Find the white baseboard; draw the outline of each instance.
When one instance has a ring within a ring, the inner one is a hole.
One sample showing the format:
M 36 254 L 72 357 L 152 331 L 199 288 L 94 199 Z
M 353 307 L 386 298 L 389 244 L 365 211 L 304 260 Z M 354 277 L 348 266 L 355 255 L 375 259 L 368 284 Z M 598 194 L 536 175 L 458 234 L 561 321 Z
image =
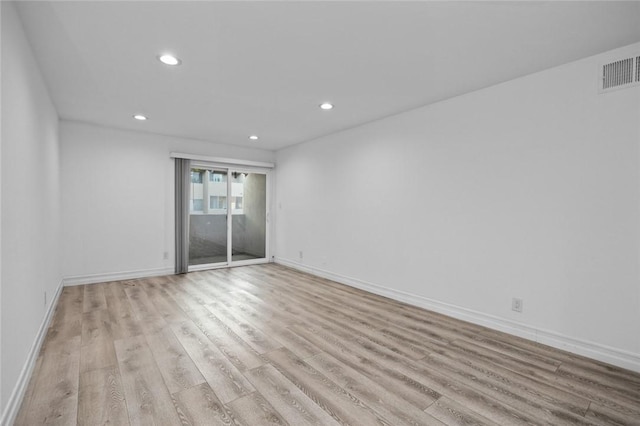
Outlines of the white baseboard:
M 141 278 L 174 274 L 175 270 L 173 266 L 168 268 L 158 268 L 142 270 L 129 271 L 109 273 L 99 274 L 68 276 L 63 279 L 64 286 L 71 286 L 106 282 L 117 281 Z
M 91 275 L 79 276 L 72 276 L 63 278 L 59 284 L 53 299 L 49 305 L 27 358 L 13 391 L 8 401 L 0 421 L 0 425 L 5 426 L 12 425 L 18 413 L 21 404 L 41 347 L 45 337 L 63 287 L 70 286 L 96 283 L 131 279 L 172 274 L 174 273 L 174 267 L 168 268 L 159 268 L 153 269 Z
M 393 289 L 334 273 L 288 259 L 276 257 L 275 262 L 285 266 L 338 282 L 353 287 L 415 306 L 517 336 L 556 348 L 564 350 L 634 371 L 640 372 L 640 355 L 604 345 L 576 338 L 552 331 L 538 328 L 522 323 L 517 322 L 417 295 Z
M 21 405 L 40 350 L 48 329 L 60 295 L 63 287 L 63 281 L 61 280 L 43 318 L 39 329 L 35 339 L 29 352 L 25 363 L 18 377 L 18 380 L 9 398 L 1 419 L 0 425 L 6 426 L 13 425 Z

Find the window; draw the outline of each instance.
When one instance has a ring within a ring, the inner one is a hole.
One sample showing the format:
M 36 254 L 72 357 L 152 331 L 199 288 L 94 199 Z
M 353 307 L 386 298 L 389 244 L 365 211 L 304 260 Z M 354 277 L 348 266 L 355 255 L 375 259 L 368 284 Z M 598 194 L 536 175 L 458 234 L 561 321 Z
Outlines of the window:
M 224 173 L 216 172 L 215 171 L 210 173 L 210 181 L 213 182 L 226 182 L 226 173 L 222 174 Z
M 243 197 L 241 197 L 235 196 L 237 197 L 233 197 L 232 204 L 232 209 L 235 210 L 242 210 L 243 208 Z
M 203 176 L 204 172 L 199 170 L 192 170 L 191 173 L 191 182 L 194 183 L 203 183 Z
M 210 196 L 210 209 L 226 209 L 227 200 L 227 196 Z

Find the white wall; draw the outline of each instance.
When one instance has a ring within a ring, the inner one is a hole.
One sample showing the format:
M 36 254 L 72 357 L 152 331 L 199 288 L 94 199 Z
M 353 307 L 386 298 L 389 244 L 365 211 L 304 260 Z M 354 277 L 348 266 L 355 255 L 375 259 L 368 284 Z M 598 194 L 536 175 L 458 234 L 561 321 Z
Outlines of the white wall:
M 97 281 L 129 275 L 142 275 L 172 273 L 174 268 L 174 162 L 169 156 L 172 151 L 245 160 L 273 162 L 275 154 L 270 151 L 114 129 L 73 122 L 61 121 L 60 128 L 62 150 L 63 222 L 63 274 L 67 283 Z M 164 252 L 168 252 L 168 260 L 163 259 Z
M 4 417 L 4 409 L 5 405 L 3 401 L 2 382 L 2 316 L 0 311 L 0 418 Z M 0 309 L 2 305 L 2 228 L 1 224 L 2 220 L 2 197 L 0 192 Z M 0 189 L 1 189 L 2 179 L 2 134 L 2 106 L 0 101 Z M 1 31 L 2 15 L 3 6 L 0 3 L 0 29 Z M 0 54 L 0 79 L 1 81 L 2 69 L 2 54 Z M 2 99 L 2 83 L 0 80 L 0 100 Z M 2 43 L 2 33 L 0 30 L 0 46 Z
M 463 318 L 640 370 L 639 191 L 640 87 L 599 95 L 596 87 L 600 63 L 627 53 L 640 53 L 640 43 L 627 48 L 572 63 L 279 151 L 276 193 L 276 260 Z M 524 298 L 524 313 L 511 311 L 511 297 Z
M 2 292 L 1 321 L 2 359 L 1 406 L 4 414 L 9 399 L 15 389 L 50 303 L 61 281 L 59 250 L 58 246 L 60 230 L 60 199 L 58 117 L 29 46 L 12 3 L 2 2 L 2 133 L 1 185 L 1 261 L 2 265 L 1 276 Z M 48 295 L 46 307 L 44 300 L 45 291 Z

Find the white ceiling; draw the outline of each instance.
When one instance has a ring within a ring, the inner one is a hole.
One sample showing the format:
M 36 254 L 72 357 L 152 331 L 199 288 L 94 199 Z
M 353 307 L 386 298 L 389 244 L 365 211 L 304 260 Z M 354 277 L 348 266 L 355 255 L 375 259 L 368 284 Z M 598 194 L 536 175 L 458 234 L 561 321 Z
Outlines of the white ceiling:
M 478 89 L 621 46 L 640 41 L 640 2 L 215 2 L 57 2 L 20 2 L 18 10 L 61 117 L 116 127 L 270 149 L 277 149 Z M 156 55 L 171 51 L 183 60 L 182 66 L 170 68 L 157 61 Z M 334 111 L 321 111 L 317 106 L 327 99 L 335 104 Z M 130 117 L 139 112 L 151 117 L 147 122 L 137 122 Z M 247 140 L 249 134 L 260 135 L 260 141 Z

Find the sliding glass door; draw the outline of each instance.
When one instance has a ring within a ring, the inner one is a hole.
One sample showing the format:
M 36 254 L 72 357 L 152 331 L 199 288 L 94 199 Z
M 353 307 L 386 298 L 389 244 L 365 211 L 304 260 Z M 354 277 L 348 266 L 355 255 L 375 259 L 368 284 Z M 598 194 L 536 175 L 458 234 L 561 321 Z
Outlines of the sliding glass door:
M 193 164 L 191 170 L 189 209 L 189 270 L 197 270 L 229 265 L 257 263 L 267 260 L 267 173 Z
M 231 229 L 232 237 L 232 261 L 237 261 L 266 258 L 266 174 L 232 172 L 231 206 L 232 210 L 232 225 Z
M 189 265 L 198 265 L 226 263 L 228 255 L 227 220 L 227 178 L 228 174 L 226 170 L 206 169 L 198 167 L 191 167 L 191 183 L 189 221 Z

